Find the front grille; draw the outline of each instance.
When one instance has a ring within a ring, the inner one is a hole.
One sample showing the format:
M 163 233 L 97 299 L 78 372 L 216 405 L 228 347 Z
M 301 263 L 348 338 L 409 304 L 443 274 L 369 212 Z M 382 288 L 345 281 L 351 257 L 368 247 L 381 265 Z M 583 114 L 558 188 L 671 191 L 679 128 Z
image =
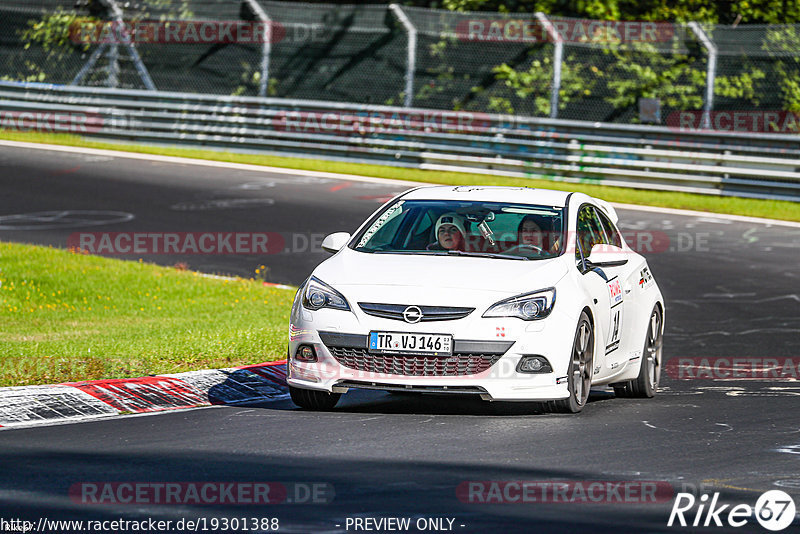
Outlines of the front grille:
M 423 316 L 420 322 L 425 322 L 451 320 L 455 320 L 463 318 L 467 316 L 475 310 L 475 308 L 461 307 L 427 306 L 418 306 L 421 311 Z M 403 313 L 409 306 L 405 304 L 386 304 L 359 302 L 358 305 L 366 314 L 383 318 L 402 321 L 405 321 Z
M 487 370 L 503 356 L 501 354 L 455 353 L 451 356 L 387 354 L 372 354 L 365 348 L 343 347 L 334 347 L 328 346 L 329 351 L 341 365 L 358 371 L 411 376 L 458 376 L 476 374 Z

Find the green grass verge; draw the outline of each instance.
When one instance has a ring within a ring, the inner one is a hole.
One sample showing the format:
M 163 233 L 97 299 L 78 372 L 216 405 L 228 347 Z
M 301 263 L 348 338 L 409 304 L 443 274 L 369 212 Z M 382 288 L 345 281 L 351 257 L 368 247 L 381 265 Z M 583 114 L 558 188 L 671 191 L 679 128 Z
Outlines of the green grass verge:
M 682 193 L 660 192 L 598 185 L 587 183 L 567 183 L 537 179 L 509 178 L 467 173 L 429 171 L 379 165 L 348 163 L 309 159 L 233 153 L 181 148 L 169 148 L 141 145 L 130 145 L 95 141 L 75 135 L 0 130 L 0 138 L 12 140 L 129 151 L 134 152 L 280 167 L 302 170 L 322 171 L 433 183 L 460 185 L 507 185 L 562 189 L 583 192 L 613 202 L 646 205 L 796 221 L 800 221 L 800 203 L 795 202 L 751 199 Z
M 129 377 L 251 364 L 283 358 L 286 350 L 288 323 L 294 291 L 266 286 L 258 279 L 227 279 L 211 278 L 195 272 L 81 254 L 53 248 L 0 242 L 0 386 L 43 384 L 96 379 Z

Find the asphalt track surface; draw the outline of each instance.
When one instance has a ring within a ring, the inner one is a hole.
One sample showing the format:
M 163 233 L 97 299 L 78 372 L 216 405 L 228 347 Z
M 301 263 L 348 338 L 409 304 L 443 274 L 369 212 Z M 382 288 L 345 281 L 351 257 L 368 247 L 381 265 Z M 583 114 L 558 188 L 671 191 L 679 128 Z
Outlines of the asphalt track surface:
M 720 492 L 722 502 L 753 504 L 764 490 L 782 489 L 800 501 L 800 386 L 792 380 L 679 380 L 663 375 L 663 391 L 651 400 L 616 399 L 612 394 L 598 390 L 580 416 L 536 414 L 525 405 L 365 392 L 348 394 L 333 413 L 300 412 L 288 400 L 253 406 L 223 407 L 0 432 L 0 518 L 59 519 L 278 517 L 281 532 L 345 532 L 348 518 L 452 518 L 455 532 L 640 532 L 705 531 L 768 532 L 754 521 L 742 528 L 666 528 L 673 499 L 658 503 L 557 503 L 477 504 L 460 500 L 455 490 L 465 481 L 660 481 L 698 494 Z M 404 187 L 295 176 L 15 148 L 0 147 L 0 239 L 65 247 L 73 232 L 197 232 L 204 231 L 277 232 L 298 242 L 287 251 L 268 255 L 124 255 L 171 266 L 179 262 L 205 272 L 251 276 L 258 265 L 269 266 L 269 281 L 299 284 L 325 255 L 293 235 L 309 238 L 338 230 L 352 231 L 381 201 Z M 666 301 L 665 359 L 684 357 L 796 358 L 800 325 L 800 229 L 686 216 L 620 210 L 622 231 L 655 230 L 670 237 L 667 249 L 646 255 Z M 336 493 L 329 504 L 231 505 L 86 505 L 70 500 L 69 486 L 83 481 L 198 482 L 270 481 L 328 484 Z M 120 222 L 96 223 L 111 214 L 87 215 L 87 211 L 115 211 Z M 783 532 L 800 532 L 798 519 Z

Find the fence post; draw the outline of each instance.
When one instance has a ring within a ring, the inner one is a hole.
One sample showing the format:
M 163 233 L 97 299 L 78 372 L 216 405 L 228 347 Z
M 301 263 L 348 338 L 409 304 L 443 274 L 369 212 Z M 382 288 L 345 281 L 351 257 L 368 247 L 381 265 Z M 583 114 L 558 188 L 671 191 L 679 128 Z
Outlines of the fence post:
M 95 49 L 88 60 L 81 68 L 69 85 L 76 86 L 81 84 L 86 76 L 96 63 L 101 55 L 103 54 L 108 46 L 106 43 L 102 43 Z
M 101 0 L 108 9 L 115 24 L 119 25 L 118 32 L 114 32 L 124 37 L 124 46 L 128 52 L 140 78 L 147 90 L 156 91 L 156 88 L 146 68 L 141 59 L 135 46 L 131 41 L 130 36 L 124 21 L 123 11 L 116 2 L 116 0 Z M 107 84 L 111 87 L 116 87 L 118 84 L 118 74 L 119 70 L 118 59 L 118 44 L 114 43 L 110 45 L 108 60 L 109 62 L 109 71 Z
M 251 10 L 265 26 L 264 37 L 264 42 L 262 43 L 261 74 L 259 82 L 258 96 L 263 97 L 267 96 L 269 73 L 269 64 L 271 52 L 272 30 L 272 21 L 261 6 L 256 0 L 245 0 Z
M 561 83 L 561 75 L 563 52 L 563 39 L 546 15 L 541 12 L 536 12 L 535 16 L 554 43 L 554 70 L 551 88 L 550 114 L 550 118 L 557 118 L 558 113 L 559 95 Z
M 403 26 L 406 31 L 408 37 L 407 52 L 407 67 L 405 79 L 405 92 L 404 107 L 411 107 L 413 102 L 414 79 L 416 67 L 417 30 L 403 10 L 398 4 L 390 4 L 389 8 Z
M 108 58 L 107 79 L 106 86 L 112 88 L 117 88 L 119 84 L 119 47 L 117 43 L 112 43 L 109 47 Z
M 706 81 L 706 92 L 702 120 L 702 129 L 711 129 L 711 119 L 710 114 L 713 110 L 714 88 L 716 72 L 717 54 L 717 47 L 702 28 L 697 22 L 690 22 L 688 25 L 696 37 L 700 40 L 707 52 L 708 56 L 708 61 Z

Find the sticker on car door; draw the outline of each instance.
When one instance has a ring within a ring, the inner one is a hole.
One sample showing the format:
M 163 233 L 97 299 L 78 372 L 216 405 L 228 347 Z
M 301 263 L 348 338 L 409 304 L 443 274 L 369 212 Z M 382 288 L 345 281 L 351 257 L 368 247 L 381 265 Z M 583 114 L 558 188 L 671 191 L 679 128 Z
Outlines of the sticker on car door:
M 609 329 L 607 337 L 606 354 L 613 352 L 619 348 L 622 330 L 623 310 L 623 292 L 619 279 L 615 277 L 607 283 L 609 294 L 610 308 L 611 306 L 610 314 Z

